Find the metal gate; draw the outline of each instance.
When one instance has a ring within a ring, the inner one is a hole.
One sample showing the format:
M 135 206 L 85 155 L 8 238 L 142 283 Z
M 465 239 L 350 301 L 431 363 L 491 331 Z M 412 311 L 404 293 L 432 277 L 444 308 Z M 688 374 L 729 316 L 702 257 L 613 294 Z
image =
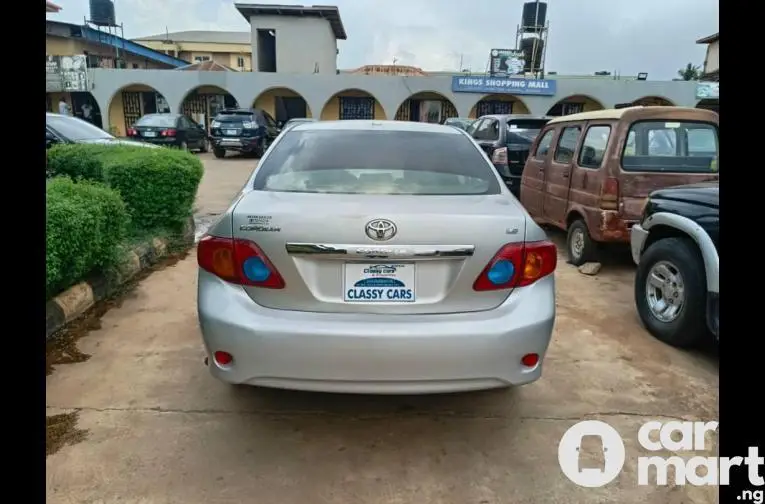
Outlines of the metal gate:
M 480 117 L 485 115 L 500 114 L 512 114 L 513 102 L 494 100 L 480 100 L 476 106 L 476 117 Z
M 419 120 L 419 106 L 420 100 L 407 99 L 402 104 L 397 111 L 394 119 L 401 121 L 415 121 Z M 441 100 L 442 118 L 446 118 L 457 117 L 458 115 L 456 108 L 449 100 Z
M 135 123 L 142 115 L 141 96 L 141 92 L 126 92 L 122 92 L 124 123 L 125 121 L 125 128 L 132 128 Z

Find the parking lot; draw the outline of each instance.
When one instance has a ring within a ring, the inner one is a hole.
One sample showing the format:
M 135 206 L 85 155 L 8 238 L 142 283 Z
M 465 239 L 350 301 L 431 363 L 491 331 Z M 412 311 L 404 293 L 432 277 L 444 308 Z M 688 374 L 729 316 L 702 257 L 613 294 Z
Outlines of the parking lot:
M 101 318 L 100 326 L 78 341 L 78 349 L 92 357 L 83 362 L 58 365 L 47 378 L 48 415 L 75 412 L 80 437 L 47 457 L 47 498 L 50 503 L 142 502 L 193 503 L 474 503 L 715 503 L 716 487 L 637 486 L 638 426 L 649 420 L 717 420 L 718 368 L 714 351 L 682 352 L 656 341 L 640 326 L 633 302 L 633 267 L 628 254 L 615 251 L 595 276 L 582 275 L 560 255 L 556 274 L 558 311 L 553 339 L 540 381 L 517 389 L 439 396 L 360 396 L 305 393 L 228 386 L 213 379 L 203 364 L 204 355 L 196 315 L 196 261 L 194 253 L 150 275 Z M 606 420 L 622 434 L 628 452 L 624 470 L 614 482 L 600 489 L 581 489 L 564 477 L 557 463 L 558 442 L 567 428 L 584 418 Z M 244 183 L 256 160 L 234 157 L 218 160 L 204 153 L 205 173 L 197 201 L 197 224 L 203 229 L 221 212 Z M 563 235 L 549 232 L 562 251 Z

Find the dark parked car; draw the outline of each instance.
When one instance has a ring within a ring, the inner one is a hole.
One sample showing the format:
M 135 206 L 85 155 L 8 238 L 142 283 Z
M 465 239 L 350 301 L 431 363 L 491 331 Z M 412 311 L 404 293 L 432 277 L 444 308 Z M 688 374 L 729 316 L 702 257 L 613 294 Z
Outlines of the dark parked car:
M 182 114 L 164 114 L 147 114 L 140 118 L 127 132 L 128 137 L 143 141 L 151 144 L 176 147 L 185 150 L 197 150 L 201 152 L 207 152 L 209 148 L 208 136 L 203 126 L 199 124 L 189 117 Z
M 465 130 L 473 123 L 477 120 L 473 119 L 456 117 L 451 118 L 447 118 L 442 121 L 442 124 L 456 127 Z
M 46 148 L 50 148 L 52 145 L 64 143 L 70 144 L 79 143 L 92 143 L 114 145 L 126 145 L 149 146 L 149 145 L 128 140 L 119 139 L 88 122 L 74 117 L 52 113 L 46 113 Z
M 211 136 L 214 155 L 218 158 L 223 158 L 228 150 L 255 155 L 259 159 L 271 143 L 279 134 L 282 128 L 267 112 L 259 109 L 227 109 L 215 116 L 211 124 Z
M 520 184 L 524 166 L 532 144 L 541 130 L 551 118 L 542 116 L 522 115 L 487 115 L 479 118 L 467 131 L 476 140 L 487 155 L 507 186 L 517 198 L 520 193 Z
M 647 198 L 640 223 L 633 225 L 631 232 L 632 257 L 638 266 L 635 282 L 635 300 L 639 316 L 650 333 L 660 340 L 677 347 L 690 347 L 698 345 L 711 333 L 719 340 L 719 182 L 707 182 L 656 190 Z

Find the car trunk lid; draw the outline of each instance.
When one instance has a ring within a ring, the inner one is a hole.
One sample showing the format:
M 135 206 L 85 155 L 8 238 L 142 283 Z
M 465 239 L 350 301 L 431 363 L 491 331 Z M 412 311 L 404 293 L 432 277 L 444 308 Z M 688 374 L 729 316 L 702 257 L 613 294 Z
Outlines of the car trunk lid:
M 473 291 L 473 283 L 504 244 L 523 242 L 525 234 L 525 213 L 506 195 L 415 196 L 409 195 L 365 195 L 361 200 L 357 195 L 252 191 L 244 195 L 234 210 L 232 224 L 235 237 L 252 241 L 264 252 L 285 280 L 285 289 L 244 288 L 254 302 L 269 308 L 318 312 L 423 314 L 488 310 L 500 305 L 509 296 L 510 290 L 479 292 Z M 374 222 L 394 223 L 396 234 L 384 241 L 373 240 L 367 232 L 367 225 Z M 373 286 L 380 291 L 376 294 L 366 287 Z

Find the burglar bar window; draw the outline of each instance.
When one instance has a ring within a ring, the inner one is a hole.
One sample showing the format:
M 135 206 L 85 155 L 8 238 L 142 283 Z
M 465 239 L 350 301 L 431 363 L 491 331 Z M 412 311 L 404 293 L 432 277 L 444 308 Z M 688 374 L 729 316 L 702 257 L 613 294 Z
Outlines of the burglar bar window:
M 375 103 L 374 98 L 356 97 L 339 97 L 339 120 L 365 120 L 374 119 Z

